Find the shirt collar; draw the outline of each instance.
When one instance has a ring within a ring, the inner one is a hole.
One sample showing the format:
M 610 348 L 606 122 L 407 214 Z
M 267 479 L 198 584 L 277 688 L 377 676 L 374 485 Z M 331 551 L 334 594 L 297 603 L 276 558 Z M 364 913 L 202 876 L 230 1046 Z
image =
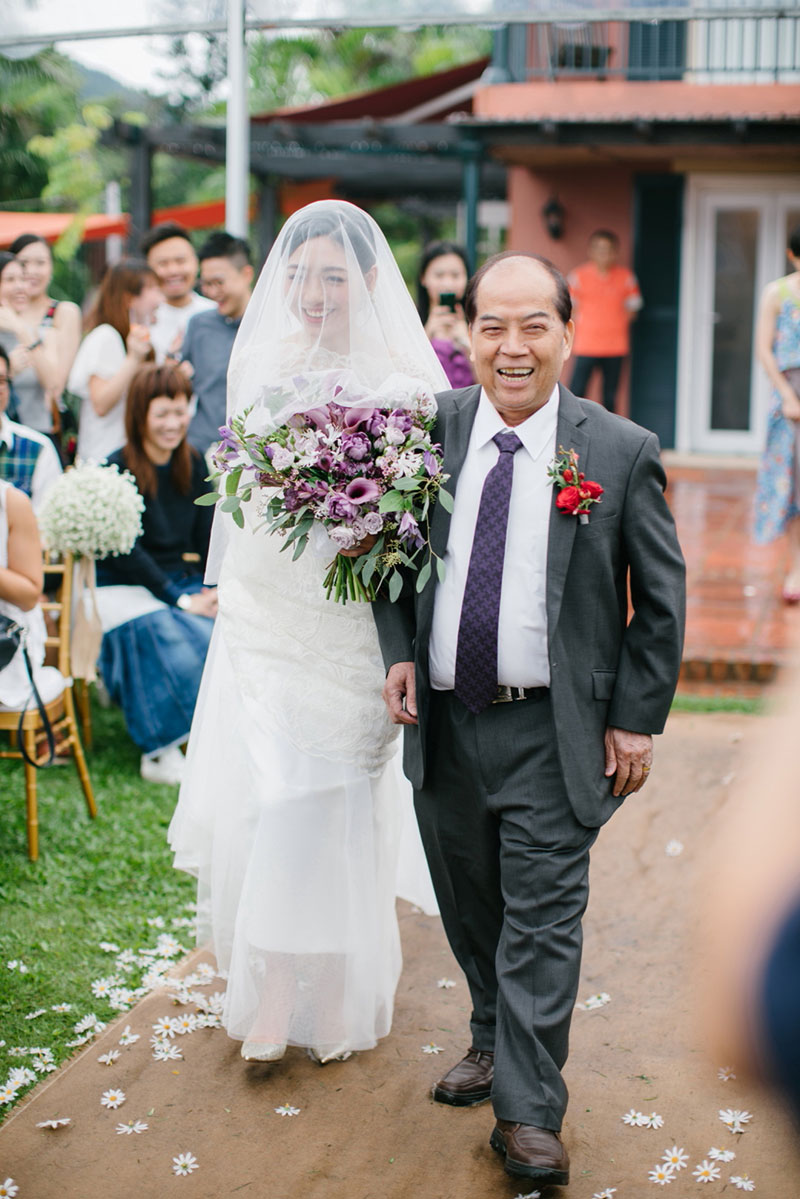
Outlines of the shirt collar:
M 535 462 L 547 448 L 551 448 L 557 425 L 560 395 L 557 383 L 547 402 L 523 422 L 513 427 L 513 432 L 518 436 L 527 452 Z M 497 433 L 509 429 L 482 387 L 478 409 L 473 428 L 474 445 L 478 448 L 484 447 Z
M 0 444 L 4 444 L 9 450 L 13 450 L 14 436 L 14 429 L 11 421 L 4 411 L 0 416 Z

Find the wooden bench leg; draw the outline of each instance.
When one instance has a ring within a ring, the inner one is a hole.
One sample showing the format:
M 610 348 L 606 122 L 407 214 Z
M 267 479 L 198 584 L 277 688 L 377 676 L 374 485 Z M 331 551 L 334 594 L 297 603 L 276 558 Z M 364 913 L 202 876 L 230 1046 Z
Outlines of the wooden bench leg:
M 70 740 L 78 773 L 84 793 L 89 813 L 92 818 L 96 816 L 97 810 L 90 778 L 78 730 L 72 693 L 72 689 L 67 687 L 64 694 L 65 705 L 70 727 Z
M 26 793 L 27 831 L 28 841 L 28 854 L 31 861 L 36 861 L 38 857 L 38 817 L 37 794 L 37 769 L 25 759 L 24 766 Z M 30 757 L 35 760 L 36 748 L 36 737 L 34 729 L 27 729 L 22 732 L 25 748 Z

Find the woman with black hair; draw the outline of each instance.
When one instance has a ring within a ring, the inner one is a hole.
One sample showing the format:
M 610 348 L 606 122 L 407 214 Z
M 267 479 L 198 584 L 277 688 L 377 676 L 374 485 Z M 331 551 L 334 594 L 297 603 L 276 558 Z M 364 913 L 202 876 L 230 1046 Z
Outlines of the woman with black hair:
M 474 377 L 470 362 L 469 334 L 462 303 L 464 293 L 470 272 L 466 251 L 458 244 L 448 241 L 435 241 L 425 246 L 418 272 L 418 310 L 426 332 L 451 386 L 457 388 L 473 385 Z

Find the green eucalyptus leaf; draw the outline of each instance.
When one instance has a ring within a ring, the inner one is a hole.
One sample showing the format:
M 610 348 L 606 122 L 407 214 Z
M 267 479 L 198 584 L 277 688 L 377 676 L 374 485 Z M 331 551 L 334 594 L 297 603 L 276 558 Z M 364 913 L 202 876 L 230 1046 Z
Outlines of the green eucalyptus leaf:
M 198 506 L 211 506 L 217 503 L 221 497 L 219 493 L 215 491 L 215 492 L 204 493 L 204 494 L 196 498 L 194 502 Z

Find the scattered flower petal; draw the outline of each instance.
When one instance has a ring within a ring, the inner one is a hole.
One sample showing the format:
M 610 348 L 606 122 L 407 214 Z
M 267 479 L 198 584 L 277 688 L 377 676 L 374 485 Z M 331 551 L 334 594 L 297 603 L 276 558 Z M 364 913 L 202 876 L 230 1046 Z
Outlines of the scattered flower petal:
M 183 1176 L 187 1175 L 199 1167 L 199 1163 L 192 1153 L 180 1153 L 178 1156 L 173 1158 L 173 1171 L 176 1175 Z
M 98 1057 L 98 1062 L 105 1065 L 112 1065 L 121 1056 L 120 1051 L 116 1049 L 113 1049 L 103 1054 Z
M 116 1128 L 116 1133 L 120 1135 L 129 1134 L 139 1134 L 148 1129 L 148 1123 L 137 1120 L 118 1124 Z
M 731 1176 L 729 1180 L 737 1189 L 751 1192 L 755 1191 L 755 1184 L 747 1174 L 739 1176 Z
M 100 1103 L 107 1108 L 112 1109 L 116 1109 L 124 1103 L 126 1098 L 124 1091 L 114 1088 L 112 1088 L 103 1093 Z
M 703 1160 L 693 1171 L 693 1176 L 699 1183 L 707 1183 L 719 1179 L 720 1175 L 720 1169 L 707 1160 Z
M 99 948 L 105 952 L 112 953 L 120 953 L 120 948 L 116 944 L 106 941 L 101 941 L 99 944 Z
M 456 981 L 446 977 L 442 977 L 437 982 L 437 987 L 444 989 L 450 989 L 456 986 Z
M 35 1019 L 44 1014 L 46 1014 L 47 1009 L 41 1008 L 26 1014 L 24 1018 L 27 1020 Z
M 286 1103 L 274 1109 L 275 1113 L 283 1116 L 287 1116 L 291 1117 L 300 1114 L 301 1109 L 294 1107 L 287 1103 Z
M 659 1163 L 650 1170 L 648 1177 L 651 1182 L 662 1186 L 671 1184 L 675 1176 L 674 1171 L 668 1166 L 663 1163 Z
M 11 1199 L 18 1194 L 18 1188 L 13 1179 L 9 1177 L 4 1182 L 0 1183 L 0 1199 Z
M 647 1126 L 649 1121 L 649 1117 L 638 1111 L 632 1109 L 621 1117 L 622 1122 L 630 1126 L 639 1127 Z
M 437 1045 L 431 1042 L 421 1047 L 422 1052 L 429 1055 L 435 1055 L 444 1052 L 444 1048 Z
M 132 1044 L 139 1040 L 141 1035 L 132 1033 L 129 1025 L 125 1027 L 125 1028 L 119 1039 L 119 1044 L 124 1045 Z
M 153 1049 L 153 1059 L 158 1061 L 183 1060 L 183 1056 L 179 1048 L 175 1045 L 166 1042 L 162 1042 Z
M 72 1009 L 72 1005 L 68 1003 L 58 1003 L 60 1004 L 51 1005 L 51 1011 L 58 1013 L 69 1013 Z
M 676 1171 L 678 1171 L 688 1166 L 689 1157 L 687 1153 L 676 1145 L 671 1148 L 666 1150 L 662 1156 L 662 1161 Z
M 610 1187 L 593 1194 L 592 1199 L 612 1199 L 618 1188 Z
M 656 1129 L 660 1128 L 664 1125 L 664 1120 L 662 1116 L 655 1112 L 653 1112 L 646 1116 L 645 1115 L 641 1122 L 641 1126 Z
M 713 1147 L 708 1152 L 707 1157 L 712 1160 L 724 1163 L 727 1163 L 735 1159 L 736 1155 L 732 1150 L 723 1150 Z
M 594 1010 L 603 1007 L 611 1001 L 611 996 L 606 992 L 601 992 L 587 998 L 584 1002 L 576 1004 L 577 1009 L 585 1011 Z
M 670 857 L 677 857 L 682 853 L 684 848 L 683 843 L 676 839 L 671 839 L 667 844 L 665 848 L 665 854 Z
M 748 1123 L 752 1118 L 749 1112 L 736 1109 L 719 1109 L 719 1119 L 729 1128 L 732 1133 L 741 1133 L 745 1131 L 744 1125 Z
M 66 1117 L 61 1118 L 45 1120 L 36 1124 L 36 1128 L 49 1129 L 57 1129 L 71 1123 L 71 1118 Z
M 732 1067 L 721 1067 L 718 1071 L 718 1079 L 722 1081 L 736 1080 L 736 1075 Z

